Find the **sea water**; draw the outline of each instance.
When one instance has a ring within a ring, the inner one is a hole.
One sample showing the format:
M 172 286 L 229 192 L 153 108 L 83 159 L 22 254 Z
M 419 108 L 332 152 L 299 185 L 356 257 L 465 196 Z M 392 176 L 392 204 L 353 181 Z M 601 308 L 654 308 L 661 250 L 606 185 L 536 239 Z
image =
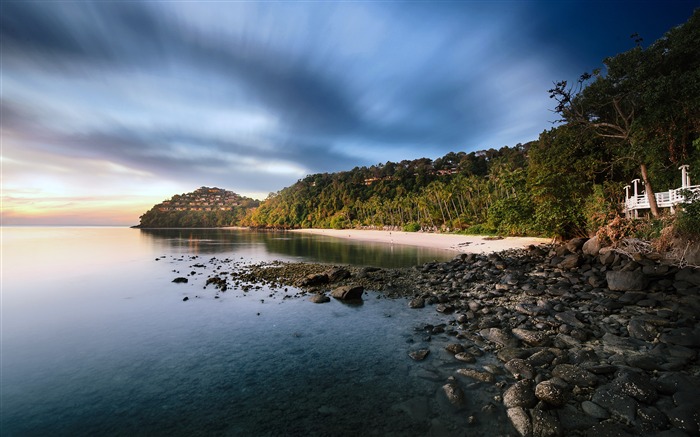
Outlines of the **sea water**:
M 325 304 L 314 304 L 303 298 L 288 299 L 265 288 L 248 292 L 232 289 L 218 294 L 203 288 L 206 274 L 191 275 L 187 284 L 174 284 L 171 279 L 214 257 L 249 263 L 274 260 L 303 261 L 395 267 L 451 258 L 453 253 L 420 248 L 360 243 L 308 235 L 230 230 L 141 230 L 122 228 L 27 228 L 2 228 L 2 320 L 0 394 L 0 436 L 205 435 L 255 436 L 422 435 L 490 435 L 509 431 L 507 425 L 479 410 L 497 390 L 474 383 L 466 405 L 458 409 L 447 403 L 440 388 L 458 365 L 440 346 L 450 339 L 430 338 L 419 327 L 448 321 L 431 309 L 411 310 L 404 299 L 391 300 L 369 290 L 360 305 L 347 305 L 335 300 Z M 419 364 L 408 358 L 408 351 L 430 347 L 431 356 Z M 470 426 L 469 416 L 481 418 Z

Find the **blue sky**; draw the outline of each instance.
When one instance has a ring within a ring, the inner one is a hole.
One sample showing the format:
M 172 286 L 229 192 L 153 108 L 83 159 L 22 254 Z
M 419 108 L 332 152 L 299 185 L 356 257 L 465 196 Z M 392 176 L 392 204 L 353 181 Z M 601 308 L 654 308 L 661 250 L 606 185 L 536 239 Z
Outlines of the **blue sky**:
M 699 1 L 617 1 L 273 2 L 3 1 L 1 5 L 2 67 L 2 176 L 3 224 L 133 224 L 153 203 L 203 185 L 217 186 L 261 199 L 311 173 L 347 170 L 357 166 L 424 157 L 436 158 L 448 152 L 497 148 L 533 140 L 556 119 L 547 91 L 555 81 L 574 78 L 601 65 L 604 58 L 634 47 L 630 34 L 639 33 L 647 45 L 689 18 Z

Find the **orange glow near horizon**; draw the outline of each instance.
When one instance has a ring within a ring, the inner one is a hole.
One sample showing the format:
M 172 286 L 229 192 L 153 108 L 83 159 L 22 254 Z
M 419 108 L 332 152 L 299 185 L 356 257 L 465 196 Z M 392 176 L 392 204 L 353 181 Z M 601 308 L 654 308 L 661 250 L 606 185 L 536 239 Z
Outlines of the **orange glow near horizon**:
M 9 196 L 3 196 L 2 203 L 2 225 L 136 225 L 139 221 L 139 216 L 147 211 L 155 204 L 160 202 L 164 198 L 153 198 L 126 196 L 119 198 L 110 197 L 104 198 L 81 197 L 61 198 L 17 198 Z

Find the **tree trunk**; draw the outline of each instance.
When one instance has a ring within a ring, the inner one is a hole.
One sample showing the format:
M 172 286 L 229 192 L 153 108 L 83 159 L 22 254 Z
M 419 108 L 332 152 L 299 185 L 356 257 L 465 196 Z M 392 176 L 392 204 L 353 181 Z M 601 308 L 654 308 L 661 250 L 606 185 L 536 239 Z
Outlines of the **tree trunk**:
M 640 164 L 640 169 L 648 201 L 650 206 L 650 210 L 653 217 L 659 217 L 660 213 L 656 200 L 654 191 L 648 177 L 646 165 L 643 163 Z

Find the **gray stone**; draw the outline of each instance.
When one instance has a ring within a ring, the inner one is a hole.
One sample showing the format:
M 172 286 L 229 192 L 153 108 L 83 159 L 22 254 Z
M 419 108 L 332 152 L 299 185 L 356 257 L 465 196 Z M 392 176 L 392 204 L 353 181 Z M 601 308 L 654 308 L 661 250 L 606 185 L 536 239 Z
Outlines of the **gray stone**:
M 593 402 L 589 401 L 583 401 L 581 405 L 582 410 L 588 415 L 594 418 L 603 420 L 608 418 L 610 415 L 606 409 Z
M 445 348 L 448 352 L 454 355 L 455 354 L 460 353 L 464 351 L 464 346 L 458 343 L 449 343 Z
M 608 266 L 614 264 L 615 259 L 616 255 L 612 248 L 608 247 L 604 247 L 599 250 L 598 258 L 601 264 Z
M 476 358 L 471 354 L 467 352 L 460 352 L 455 354 L 455 358 L 460 361 L 463 362 L 468 363 L 472 363 L 476 362 Z
M 652 325 L 641 320 L 636 319 L 632 319 L 628 324 L 627 329 L 630 337 L 646 341 L 651 341 L 657 336 L 657 332 L 656 328 Z
M 564 435 L 564 429 L 559 421 L 558 416 L 555 411 L 546 410 L 539 407 L 531 410 L 533 433 L 533 437 L 559 437 Z
M 313 294 L 309 300 L 314 303 L 325 303 L 330 302 L 330 298 L 324 294 Z
M 513 328 L 512 333 L 515 337 L 532 346 L 544 346 L 548 345 L 551 341 L 550 337 L 546 334 L 544 332 L 528 330 L 520 328 Z
M 557 265 L 562 269 L 569 270 L 574 269 L 578 267 L 583 263 L 583 259 L 580 255 L 576 254 L 571 254 L 564 257 L 563 260 Z
M 593 256 L 591 257 L 597 256 L 602 246 L 600 240 L 596 235 L 585 242 L 582 247 L 582 251 L 584 255 Z
M 611 385 L 606 385 L 598 388 L 594 394 L 591 400 L 595 403 L 606 409 L 612 416 L 628 424 L 634 423 L 636 417 L 637 403 L 632 397 L 619 392 Z
M 356 285 L 348 285 L 344 286 L 338 287 L 332 291 L 331 296 L 337 299 L 345 301 L 350 300 L 360 300 L 364 291 L 364 287 Z
M 559 421 L 565 430 L 585 430 L 598 423 L 597 419 L 582 413 L 572 405 L 567 404 L 556 411 L 559 418 Z M 564 433 L 567 435 L 571 433 Z
M 535 374 L 534 370 L 531 364 L 522 359 L 516 358 L 505 363 L 504 367 L 517 379 L 530 379 L 534 378 Z
M 675 278 L 676 281 L 681 281 L 689 283 L 700 287 L 700 269 L 697 269 L 689 267 L 684 267 L 686 268 L 681 269 L 676 273 Z
M 572 253 L 580 251 L 588 239 L 589 238 L 585 238 L 577 237 L 579 238 L 574 238 L 568 241 L 567 240 L 566 246 L 567 250 Z
M 613 385 L 619 393 L 622 393 L 632 397 L 642 402 L 649 404 L 653 403 L 658 397 L 657 392 L 653 385 L 650 381 L 648 377 L 639 373 L 630 371 L 620 371 L 621 375 L 613 381 Z
M 419 308 L 424 308 L 425 306 L 425 300 L 421 297 L 416 297 L 409 302 L 409 307 L 414 309 Z
M 328 283 L 328 276 L 324 273 L 320 274 L 309 274 L 299 282 L 299 286 L 314 286 L 326 284 Z
M 641 271 L 608 271 L 606 274 L 606 281 L 610 290 L 619 291 L 627 291 L 644 290 L 646 287 L 647 280 Z
M 417 361 L 421 361 L 423 360 L 429 355 L 430 351 L 429 349 L 422 349 L 418 350 L 409 352 L 409 356 L 414 360 Z
M 597 379 L 595 375 L 586 370 L 570 364 L 559 364 L 552 370 L 552 375 L 562 379 L 568 383 L 582 387 L 591 387 L 597 384 Z
M 463 391 L 458 385 L 456 380 L 452 379 L 448 379 L 448 383 L 442 386 L 443 391 L 445 394 L 449 402 L 453 405 L 459 407 L 465 404 L 465 396 Z
M 334 268 L 329 270 L 324 273 L 328 278 L 328 281 L 331 283 L 337 282 L 351 277 L 351 273 L 347 269 L 338 267 L 340 268 Z
M 503 403 L 506 408 L 518 407 L 533 408 L 537 403 L 537 399 L 535 396 L 532 382 L 528 380 L 523 380 L 515 383 L 506 390 L 503 395 Z
M 483 382 L 492 383 L 496 380 L 493 374 L 488 372 L 484 372 L 478 371 L 474 369 L 465 368 L 461 368 L 456 371 L 457 374 L 479 381 Z
M 568 397 L 568 392 L 551 380 L 539 382 L 535 388 L 535 394 L 537 398 L 549 405 L 556 407 L 560 407 L 567 403 Z
M 532 437 L 532 423 L 526 411 L 521 407 L 515 407 L 507 409 L 507 415 L 513 426 L 518 433 L 522 437 Z
M 687 328 L 678 328 L 672 330 L 669 332 L 661 334 L 659 341 L 666 343 L 688 347 L 692 347 L 696 348 L 700 347 L 700 329 L 696 328 L 695 329 Z
M 485 339 L 490 342 L 495 343 L 502 346 L 518 346 L 518 341 L 504 331 L 499 328 L 487 328 L 479 331 L 479 334 Z
M 554 353 L 549 350 L 541 350 L 529 356 L 526 361 L 534 367 L 538 367 L 550 364 L 556 357 Z
M 572 311 L 565 311 L 555 314 L 555 318 L 560 321 L 575 328 L 584 328 L 586 325 L 578 319 L 576 312 Z

